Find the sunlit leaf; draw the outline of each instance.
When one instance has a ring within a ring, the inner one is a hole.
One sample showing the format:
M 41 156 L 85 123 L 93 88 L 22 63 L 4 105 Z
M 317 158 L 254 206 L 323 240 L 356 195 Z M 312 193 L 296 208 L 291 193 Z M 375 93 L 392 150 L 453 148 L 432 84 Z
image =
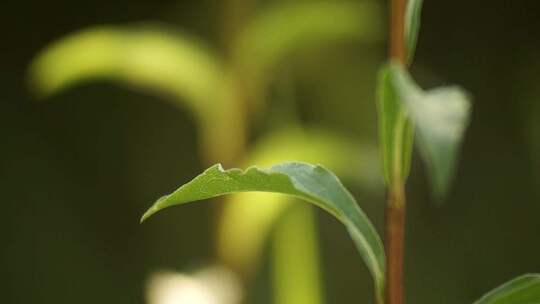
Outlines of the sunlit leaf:
M 222 67 L 214 54 L 199 41 L 183 33 L 173 31 L 163 26 L 153 25 L 135 25 L 133 26 L 106 26 L 94 27 L 71 34 L 55 42 L 43 50 L 34 60 L 30 69 L 31 84 L 38 93 L 47 95 L 82 81 L 101 79 L 110 79 L 172 95 L 186 98 L 193 108 L 209 102 L 209 92 L 215 91 L 216 85 L 223 77 Z
M 106 26 L 94 27 L 71 34 L 55 42 L 45 49 L 34 59 L 29 72 L 32 87 L 40 96 L 46 96 L 84 81 L 103 79 L 113 81 L 156 93 L 180 107 L 188 107 L 195 116 L 201 130 L 203 151 L 208 159 L 214 161 L 218 159 L 228 163 L 238 152 L 239 147 L 243 146 L 241 132 L 243 128 L 235 92 L 231 87 L 235 86 L 234 81 L 215 55 L 198 40 L 185 34 L 160 25 L 144 24 L 128 26 Z
M 460 146 L 464 136 L 464 132 L 469 122 L 470 110 L 470 103 L 467 93 L 459 87 L 454 86 L 437 88 L 426 91 L 422 90 L 399 64 L 395 64 L 390 67 L 392 82 L 400 99 L 405 106 L 407 113 L 411 118 L 417 128 L 421 154 L 427 163 L 430 171 L 434 192 L 437 197 L 442 198 L 446 193 L 453 175 Z
M 393 84 L 390 70 L 388 66 L 384 66 L 379 73 L 377 96 L 377 103 L 379 127 L 379 139 L 382 157 L 383 169 L 385 180 L 388 185 L 395 183 L 402 182 L 407 178 L 410 168 L 411 156 L 414 137 L 413 134 L 413 126 L 410 120 L 407 116 L 403 105 L 400 101 L 397 93 Z
M 514 279 L 508 282 L 488 293 L 473 304 L 535 304 L 540 303 L 540 274 L 527 274 Z
M 407 5 L 405 20 L 405 34 L 407 53 L 407 60 L 410 64 L 414 58 L 421 21 L 421 15 L 423 0 L 408 0 Z
M 215 165 L 171 194 L 161 198 L 143 215 L 142 220 L 167 207 L 215 197 L 231 193 L 256 191 L 286 194 L 303 199 L 320 207 L 333 215 L 345 225 L 358 250 L 374 278 L 377 299 L 382 300 L 384 287 L 385 263 L 384 249 L 380 238 L 375 229 L 367 217 L 361 210 L 352 196 L 343 186 L 336 176 L 321 166 L 310 165 L 305 163 L 290 162 L 273 166 L 267 169 L 261 169 L 257 167 L 251 167 L 246 170 L 235 169 L 225 170 L 219 165 Z
M 249 164 L 255 163 L 265 167 L 278 163 L 293 159 L 311 163 L 320 163 L 345 179 L 353 181 L 357 184 L 361 185 L 363 190 L 375 193 L 382 191 L 382 186 L 377 159 L 376 147 L 368 144 L 359 144 L 347 137 L 323 130 L 304 130 L 293 127 L 288 127 L 279 131 L 275 131 L 255 143 L 244 163 Z M 258 259 L 270 232 L 276 221 L 296 198 L 271 193 L 253 192 L 243 192 L 226 197 L 221 214 L 218 232 L 218 248 L 220 258 L 244 273 L 249 273 L 255 269 Z

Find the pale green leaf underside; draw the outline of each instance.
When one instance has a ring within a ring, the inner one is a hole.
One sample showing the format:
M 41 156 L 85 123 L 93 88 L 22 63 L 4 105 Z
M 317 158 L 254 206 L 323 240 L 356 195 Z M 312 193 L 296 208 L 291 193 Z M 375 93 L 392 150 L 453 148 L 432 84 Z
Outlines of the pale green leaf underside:
M 408 0 L 406 11 L 405 22 L 405 34 L 407 53 L 407 60 L 409 63 L 413 60 L 415 53 L 417 42 L 421 21 L 421 12 L 422 8 L 423 0 Z
M 526 274 L 508 282 L 488 293 L 473 304 L 536 304 L 540 303 L 540 274 Z
M 434 193 L 437 197 L 441 198 L 446 194 L 453 175 L 459 150 L 470 115 L 470 101 L 466 91 L 456 86 L 443 87 L 425 91 L 420 88 L 403 68 L 397 64 L 393 64 L 390 68 L 394 87 L 405 107 L 408 115 L 416 126 L 422 156 L 428 165 L 432 181 Z
M 413 133 L 414 129 L 410 119 L 407 118 L 405 110 L 394 87 L 388 65 L 384 65 L 379 74 L 377 93 L 377 103 L 379 127 L 379 139 L 381 150 L 384 176 L 387 184 L 391 184 L 394 182 L 402 182 L 407 178 L 409 171 L 414 137 Z
M 323 167 L 297 162 L 289 162 L 276 165 L 266 169 L 251 167 L 244 171 L 239 169 L 224 170 L 219 164 L 208 169 L 203 173 L 171 194 L 161 198 L 142 216 L 143 221 L 153 214 L 166 207 L 197 201 L 232 193 L 257 191 L 278 193 L 290 195 L 303 199 L 316 205 L 332 214 L 345 225 L 358 250 L 374 278 L 377 298 L 382 299 L 384 287 L 385 262 L 384 249 L 380 238 L 375 229 L 367 217 L 361 210 L 352 196 L 344 187 L 336 176 Z

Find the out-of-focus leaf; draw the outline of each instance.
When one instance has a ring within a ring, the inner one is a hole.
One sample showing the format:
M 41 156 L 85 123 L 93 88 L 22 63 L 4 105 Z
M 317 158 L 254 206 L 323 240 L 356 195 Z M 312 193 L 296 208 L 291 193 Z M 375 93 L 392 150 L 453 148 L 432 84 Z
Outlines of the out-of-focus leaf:
M 300 205 L 295 204 L 279 220 L 273 235 L 272 248 L 272 271 L 274 295 L 274 303 L 279 304 L 295 304 L 300 303 L 319 304 L 323 304 L 323 285 L 321 281 L 321 277 L 317 233 L 317 227 L 312 206 L 305 204 Z
M 399 64 L 394 64 L 390 67 L 392 82 L 400 99 L 405 106 L 407 113 L 416 126 L 422 155 L 429 167 L 433 186 L 434 194 L 441 199 L 447 192 L 455 167 L 457 156 L 464 133 L 469 121 L 470 111 L 470 103 L 467 93 L 460 88 L 455 86 L 438 88 L 427 91 L 422 90 Z
M 299 51 L 343 41 L 381 41 L 384 37 L 384 8 L 378 3 L 374 1 L 364 1 L 360 3 L 343 1 L 336 1 L 300 2 L 292 1 L 287 4 L 266 8 L 250 22 L 240 34 L 235 47 L 235 59 L 242 68 L 252 85 L 264 85 L 273 69 L 286 58 Z
M 409 173 L 414 135 L 413 136 L 414 129 L 411 121 L 407 116 L 403 105 L 400 101 L 400 97 L 397 93 L 394 86 L 389 66 L 385 64 L 379 73 L 377 96 L 377 101 L 379 128 L 379 138 L 382 157 L 383 169 L 385 180 L 388 185 L 405 181 Z
M 246 170 L 235 169 L 225 170 L 219 165 L 215 165 L 171 194 L 161 198 L 143 215 L 142 220 L 167 207 L 215 197 L 231 193 L 256 191 L 286 194 L 303 199 L 320 207 L 333 215 L 344 224 L 373 277 L 375 282 L 375 293 L 380 303 L 383 298 L 385 275 L 385 258 L 383 245 L 375 229 L 367 217 L 361 210 L 352 196 L 344 187 L 336 176 L 325 168 L 304 163 L 290 162 L 276 165 L 266 169 L 251 167 Z
M 227 164 L 238 152 L 238 147 L 242 145 L 242 120 L 238 117 L 241 112 L 235 99 L 234 81 L 215 55 L 198 40 L 163 26 L 146 24 L 135 26 L 107 26 L 95 27 L 77 32 L 55 42 L 40 53 L 32 63 L 29 73 L 32 87 L 41 96 L 50 95 L 80 82 L 99 79 L 110 80 L 170 97 L 166 99 L 179 106 L 190 108 L 196 117 L 202 134 L 203 151 L 208 159 L 214 160 L 219 159 Z
M 30 77 L 32 86 L 39 94 L 48 95 L 79 82 L 98 79 L 109 79 L 183 98 L 194 108 L 205 106 L 209 101 L 209 95 L 216 90 L 216 84 L 223 79 L 223 68 L 212 52 L 198 41 L 186 35 L 158 25 L 142 25 L 129 27 L 111 26 L 94 27 L 71 34 L 55 42 L 40 53 L 33 62 L 30 69 Z
M 334 133 L 322 130 L 304 130 L 289 127 L 275 132 L 257 142 L 244 163 L 249 164 L 257 163 L 264 167 L 289 160 L 294 159 L 310 163 L 318 162 L 346 179 L 354 181 L 358 184 L 362 185 L 363 189 L 374 193 L 382 191 L 382 186 L 377 159 L 376 147 L 365 144 L 356 144 L 353 140 Z M 256 266 L 261 251 L 274 224 L 281 214 L 295 199 L 289 196 L 279 195 L 271 193 L 248 192 L 231 195 L 227 197 L 221 215 L 218 232 L 218 248 L 220 258 L 244 273 L 250 273 Z
M 473 304 L 535 304 L 540 303 L 540 274 L 527 274 L 514 279 L 508 282 L 488 293 Z
M 408 0 L 406 11 L 405 22 L 405 34 L 407 53 L 407 60 L 409 63 L 413 60 L 415 53 L 417 42 L 419 32 L 421 23 L 421 15 L 423 0 Z

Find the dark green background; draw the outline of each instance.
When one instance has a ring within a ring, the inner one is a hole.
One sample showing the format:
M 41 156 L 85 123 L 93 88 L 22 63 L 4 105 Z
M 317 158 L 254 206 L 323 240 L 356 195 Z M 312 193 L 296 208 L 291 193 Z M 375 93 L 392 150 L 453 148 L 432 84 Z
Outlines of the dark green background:
M 103 82 L 80 85 L 39 103 L 26 87 L 25 71 L 32 57 L 49 42 L 75 30 L 95 24 L 114 24 L 148 20 L 164 21 L 204 37 L 218 48 L 220 1 L 102 1 L 2 1 L 1 8 L 0 73 L 0 174 L 1 230 L 0 299 L 1 303 L 143 303 L 144 282 L 150 272 L 157 269 L 189 270 L 212 260 L 215 203 L 197 204 L 171 209 L 141 226 L 137 218 L 152 201 L 204 169 L 197 152 L 197 132 L 192 116 L 153 96 Z M 428 183 L 420 159 L 415 158 L 409 188 L 406 271 L 409 303 L 470 303 L 484 292 L 517 275 L 528 272 L 540 272 L 540 70 L 540 3 L 536 1 L 445 1 L 425 0 L 422 28 L 413 73 L 424 86 L 458 82 L 474 95 L 472 122 L 466 138 L 456 180 L 447 205 L 438 207 L 430 202 Z M 309 52 L 298 60 L 308 68 L 299 72 L 300 116 L 306 124 L 324 126 L 371 141 L 376 141 L 374 93 L 376 67 L 385 58 L 385 45 L 348 44 Z M 369 275 L 341 226 L 327 215 L 319 212 L 328 303 L 365 303 L 371 296 Z M 384 200 L 379 194 L 366 208 L 381 232 Z M 265 303 L 267 284 L 264 273 L 252 289 L 258 303 Z M 262 9 L 272 1 L 262 1 L 255 9 Z M 361 200 L 359 190 L 349 185 Z

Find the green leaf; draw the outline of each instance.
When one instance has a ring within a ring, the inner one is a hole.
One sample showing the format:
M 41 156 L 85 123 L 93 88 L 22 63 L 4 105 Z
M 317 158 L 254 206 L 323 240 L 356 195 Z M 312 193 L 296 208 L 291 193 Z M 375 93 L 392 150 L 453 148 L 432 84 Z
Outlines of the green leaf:
M 535 304 L 540 303 L 540 274 L 526 274 L 508 282 L 488 293 L 474 303 L 475 304 Z
M 244 75 L 256 89 L 266 84 L 277 67 L 296 54 L 303 51 L 323 46 L 352 41 L 378 42 L 383 40 L 385 34 L 384 9 L 380 4 L 374 1 L 363 1 L 359 3 L 347 1 L 319 1 L 311 2 L 291 1 L 286 3 L 265 8 L 250 21 L 240 33 L 234 48 L 235 59 L 243 71 Z
M 447 192 L 454 173 L 458 153 L 470 115 L 470 101 L 467 93 L 461 88 L 454 86 L 437 88 L 426 91 L 422 90 L 399 64 L 392 64 L 390 68 L 394 87 L 406 109 L 407 114 L 413 121 L 417 129 L 421 154 L 428 165 L 432 181 L 434 193 L 437 198 L 443 198 Z
M 382 300 L 384 287 L 385 259 L 383 245 L 375 229 L 367 217 L 361 210 L 352 196 L 344 187 L 336 176 L 321 166 L 310 165 L 305 163 L 291 162 L 276 165 L 266 169 L 251 167 L 244 171 L 239 169 L 224 170 L 219 164 L 208 169 L 203 173 L 171 194 L 161 198 L 143 215 L 142 220 L 167 207 L 215 197 L 231 193 L 257 191 L 286 194 L 301 198 L 318 206 L 332 214 L 345 225 L 358 250 L 374 278 L 377 300 Z
M 186 99 L 190 106 L 197 108 L 209 102 L 209 93 L 214 91 L 217 83 L 221 81 L 224 72 L 221 64 L 213 53 L 199 41 L 187 35 L 163 26 L 147 24 L 128 26 L 102 26 L 89 28 L 69 35 L 53 43 L 36 56 L 31 65 L 29 72 L 32 87 L 41 95 L 49 95 L 80 82 L 99 79 L 108 79 Z
M 188 107 L 195 116 L 202 135 L 201 143 L 203 147 L 204 157 L 214 162 L 218 159 L 227 163 L 237 156 L 242 146 L 243 133 L 242 114 L 234 88 L 236 84 L 216 55 L 200 41 L 188 35 L 158 24 L 143 24 L 127 26 L 102 26 L 89 28 L 69 35 L 53 43 L 35 57 L 28 72 L 32 87 L 39 96 L 48 96 L 84 81 L 99 80 L 108 80 L 155 93 L 160 96 L 170 97 L 165 99 L 182 108 Z
M 414 137 L 413 133 L 414 129 L 410 119 L 408 119 L 403 105 L 400 100 L 393 83 L 389 66 L 385 64 L 379 72 L 379 76 L 377 94 L 377 103 L 379 127 L 379 138 L 382 156 L 383 170 L 386 183 L 389 185 L 396 183 L 404 182 L 408 175 L 410 168 L 412 149 Z
M 410 64 L 414 58 L 417 42 L 418 34 L 420 29 L 421 21 L 421 15 L 423 0 L 408 0 L 405 17 L 405 36 L 407 52 L 407 60 Z
M 382 186 L 377 159 L 376 147 L 368 144 L 358 144 L 352 139 L 326 130 L 312 129 L 306 130 L 296 127 L 286 127 L 281 130 L 272 132 L 258 140 L 250 151 L 244 164 L 258 164 L 263 167 L 293 159 L 310 163 L 320 163 L 343 178 L 362 186 L 362 190 L 376 195 L 382 192 Z M 297 199 L 293 197 L 271 193 L 255 192 L 244 192 L 227 196 L 221 213 L 218 230 L 218 252 L 220 259 L 244 273 L 250 273 L 256 266 L 267 239 L 277 220 L 291 205 Z

